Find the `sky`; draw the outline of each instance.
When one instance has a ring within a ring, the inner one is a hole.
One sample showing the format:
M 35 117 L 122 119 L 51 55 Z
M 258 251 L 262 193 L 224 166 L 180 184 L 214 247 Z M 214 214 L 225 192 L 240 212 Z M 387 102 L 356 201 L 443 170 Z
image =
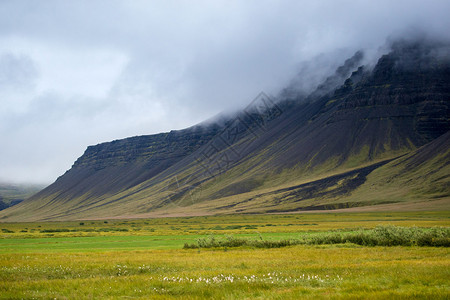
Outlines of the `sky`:
M 383 0 L 373 1 L 339 1 L 335 0 L 299 1 L 232 1 L 166 1 L 64 0 L 54 1 L 0 0 L 0 182 L 49 184 L 65 172 L 89 145 L 137 135 L 151 134 L 189 127 L 222 112 L 242 108 L 262 91 L 274 96 L 300 72 L 302 76 L 296 80 L 305 89 L 311 88 L 345 59 L 361 48 L 365 50 L 367 59 L 375 59 L 384 49 L 387 38 L 422 32 L 434 37 L 449 39 L 450 23 L 450 1 Z

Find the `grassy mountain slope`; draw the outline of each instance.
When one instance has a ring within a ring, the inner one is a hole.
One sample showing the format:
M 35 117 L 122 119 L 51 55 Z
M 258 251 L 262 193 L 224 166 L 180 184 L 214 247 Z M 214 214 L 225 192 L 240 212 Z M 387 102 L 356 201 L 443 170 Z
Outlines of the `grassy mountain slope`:
M 381 57 L 373 70 L 354 66 L 360 54 L 348 61 L 315 92 L 306 98 L 292 95 L 275 103 L 263 94 L 241 112 L 220 122 L 175 132 L 126 139 L 89 147 L 68 171 L 53 184 L 23 203 L 0 213 L 1 220 L 47 220 L 147 215 L 228 213 L 241 212 L 272 212 L 339 208 L 407 201 L 415 194 L 415 199 L 446 198 L 448 189 L 448 133 L 449 128 L 450 68 L 447 55 L 443 57 L 435 54 L 440 45 L 432 44 L 399 42 L 393 45 L 391 53 Z M 327 82 L 335 85 L 345 72 L 348 76 L 339 88 L 327 90 Z M 385 187 L 396 192 L 385 198 Z M 399 187 L 409 186 L 400 192 Z
M 365 198 L 374 203 L 381 202 L 396 202 L 400 203 L 409 202 L 422 202 L 425 207 L 432 207 L 433 203 L 437 203 L 442 206 L 450 210 L 450 131 L 435 140 L 411 153 L 393 161 L 378 169 L 368 176 L 368 181 L 354 193 L 349 201 L 357 201 L 358 198 Z

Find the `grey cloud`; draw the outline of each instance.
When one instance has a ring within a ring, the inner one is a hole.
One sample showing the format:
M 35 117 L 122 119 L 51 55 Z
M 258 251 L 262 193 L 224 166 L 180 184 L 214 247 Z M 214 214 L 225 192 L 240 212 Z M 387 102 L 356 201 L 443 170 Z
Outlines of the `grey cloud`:
M 28 56 L 21 54 L 8 53 L 0 55 L 0 89 L 4 91 L 12 89 L 29 89 L 34 87 L 37 78 L 39 73 L 37 67 L 32 59 Z

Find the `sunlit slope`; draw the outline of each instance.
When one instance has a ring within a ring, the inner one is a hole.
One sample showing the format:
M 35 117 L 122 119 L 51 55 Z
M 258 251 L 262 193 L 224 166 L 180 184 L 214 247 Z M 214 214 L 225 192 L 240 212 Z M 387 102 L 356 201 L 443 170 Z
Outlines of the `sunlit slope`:
M 180 131 L 126 139 L 89 147 L 69 171 L 40 193 L 17 206 L 0 213 L 1 220 L 45 220 L 154 215 L 235 213 L 330 209 L 423 200 L 446 197 L 448 166 L 439 167 L 448 155 L 447 149 L 429 143 L 436 139 L 448 141 L 448 135 L 444 135 L 449 129 L 450 68 L 447 60 L 432 55 L 434 45 L 397 43 L 390 54 L 382 56 L 373 69 L 355 67 L 347 61 L 348 77 L 337 89 L 324 93 L 317 92 L 306 98 L 298 97 L 271 99 L 262 94 L 239 114 Z M 408 162 L 415 162 L 408 172 L 399 169 Z M 383 185 L 390 182 L 389 188 L 397 193 L 387 194 Z M 419 148 L 427 144 L 438 148 Z M 411 182 L 411 189 L 404 188 Z M 318 90 L 326 90 L 323 84 Z M 328 78 L 326 82 L 337 82 Z
M 411 153 L 389 163 L 370 174 L 366 183 L 353 193 L 352 197 L 347 201 L 360 201 L 360 199 L 365 199 L 374 203 L 394 203 L 386 207 L 407 206 L 418 208 L 420 204 L 423 208 L 436 209 L 450 209 L 450 132 L 447 133 Z

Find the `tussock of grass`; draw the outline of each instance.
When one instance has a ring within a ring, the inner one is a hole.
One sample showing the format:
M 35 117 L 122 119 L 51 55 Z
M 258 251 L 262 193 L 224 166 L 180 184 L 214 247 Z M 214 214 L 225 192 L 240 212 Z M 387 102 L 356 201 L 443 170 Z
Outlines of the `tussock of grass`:
M 387 226 L 378 226 L 373 229 L 360 230 L 353 232 L 337 232 L 313 234 L 301 239 L 291 239 L 275 241 L 259 239 L 260 240 L 253 240 L 240 238 L 236 238 L 232 236 L 227 236 L 223 239 L 217 239 L 213 236 L 206 238 L 198 239 L 196 244 L 190 244 L 186 243 L 183 248 L 187 249 L 208 248 L 233 247 L 247 246 L 258 248 L 279 248 L 294 245 L 314 245 L 351 243 L 363 246 L 420 246 L 443 247 L 450 247 L 450 228 L 429 228 L 409 227 Z

